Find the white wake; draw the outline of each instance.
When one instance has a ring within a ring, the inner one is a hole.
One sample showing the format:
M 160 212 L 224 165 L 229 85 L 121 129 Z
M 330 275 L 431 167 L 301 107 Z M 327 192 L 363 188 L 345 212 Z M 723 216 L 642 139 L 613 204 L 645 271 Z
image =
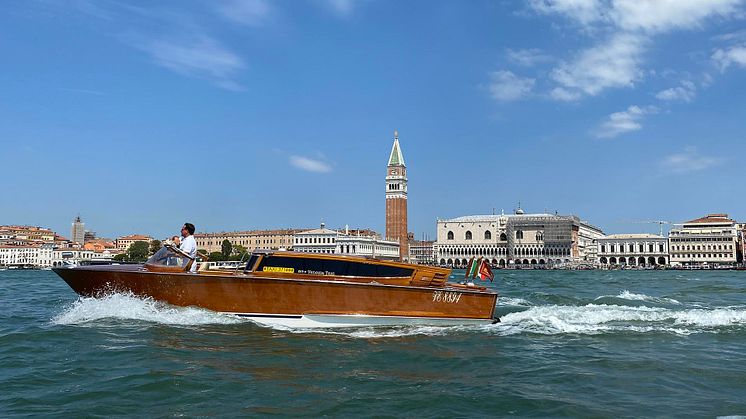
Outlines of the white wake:
M 746 326 L 746 308 L 740 307 L 733 308 L 697 309 L 674 310 L 654 307 L 638 307 L 588 304 L 584 306 L 559 306 L 555 305 L 532 307 L 525 311 L 510 313 L 501 318 L 501 323 L 493 326 L 494 330 L 506 335 L 522 333 L 555 334 L 571 333 L 576 334 L 597 334 L 613 332 L 667 332 L 679 334 L 718 332 L 723 328 Z
M 235 316 L 214 312 L 209 310 L 190 307 L 177 307 L 148 298 L 142 298 L 129 294 L 114 294 L 99 298 L 81 297 L 51 320 L 53 324 L 64 325 L 77 325 L 107 319 L 136 320 L 171 325 L 235 324 L 244 321 Z

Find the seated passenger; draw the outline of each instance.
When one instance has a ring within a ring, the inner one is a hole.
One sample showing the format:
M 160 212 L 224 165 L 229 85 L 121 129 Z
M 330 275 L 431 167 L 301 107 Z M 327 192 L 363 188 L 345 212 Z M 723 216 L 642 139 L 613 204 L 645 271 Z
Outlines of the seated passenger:
M 183 238 L 179 247 L 180 251 L 181 250 L 194 260 L 197 255 L 197 249 L 196 242 L 193 236 L 195 230 L 195 226 L 190 223 L 185 223 L 181 230 L 181 234 Z M 192 264 L 190 272 L 196 272 L 197 268 L 197 264 L 195 260 Z

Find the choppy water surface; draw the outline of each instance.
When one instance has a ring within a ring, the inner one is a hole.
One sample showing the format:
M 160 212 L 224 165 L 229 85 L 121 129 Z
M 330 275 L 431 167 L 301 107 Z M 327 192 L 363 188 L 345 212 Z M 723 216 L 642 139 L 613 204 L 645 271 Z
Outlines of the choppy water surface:
M 746 272 L 611 271 L 498 271 L 494 286 L 501 294 L 497 309 L 503 322 L 492 326 L 365 328 L 342 330 L 283 330 L 258 326 L 249 321 L 196 308 L 178 308 L 121 294 L 101 299 L 80 299 L 51 271 L 0 271 L 0 416 L 54 416 L 63 417 L 143 415 L 148 417 L 290 415 L 323 416 L 412 416 L 435 417 L 470 416 L 725 416 L 746 415 Z

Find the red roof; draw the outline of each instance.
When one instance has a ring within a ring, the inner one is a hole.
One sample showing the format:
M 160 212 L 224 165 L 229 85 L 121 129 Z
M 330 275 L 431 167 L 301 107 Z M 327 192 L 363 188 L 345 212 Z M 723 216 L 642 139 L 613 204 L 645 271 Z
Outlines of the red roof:
M 735 221 L 728 218 L 728 214 L 708 214 L 707 216 L 685 222 L 687 224 L 702 223 L 732 223 Z

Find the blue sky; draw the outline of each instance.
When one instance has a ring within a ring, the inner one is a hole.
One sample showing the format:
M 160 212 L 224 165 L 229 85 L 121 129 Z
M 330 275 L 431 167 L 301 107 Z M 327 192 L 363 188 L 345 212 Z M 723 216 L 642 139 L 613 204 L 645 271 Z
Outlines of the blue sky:
M 740 0 L 550 0 L 510 1 L 258 0 L 126 2 L 121 0 L 35 1 L 6 2 L 0 17 L 0 137 L 4 183 L 0 224 L 44 225 L 68 236 L 72 219 L 79 213 L 89 229 L 107 237 L 140 232 L 163 237 L 177 233 L 182 222 L 190 219 L 200 231 L 296 227 L 345 226 L 384 230 L 384 175 L 394 130 L 398 129 L 409 176 L 409 227 L 418 236 L 435 234 L 435 219 L 513 210 L 520 201 L 525 211 L 576 214 L 609 232 L 657 232 L 658 225 L 632 223 L 641 220 L 681 221 L 722 211 L 746 222 L 743 167 L 746 133 L 746 3 Z

